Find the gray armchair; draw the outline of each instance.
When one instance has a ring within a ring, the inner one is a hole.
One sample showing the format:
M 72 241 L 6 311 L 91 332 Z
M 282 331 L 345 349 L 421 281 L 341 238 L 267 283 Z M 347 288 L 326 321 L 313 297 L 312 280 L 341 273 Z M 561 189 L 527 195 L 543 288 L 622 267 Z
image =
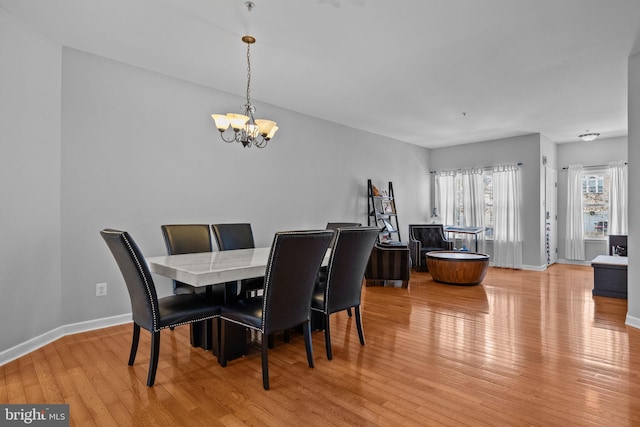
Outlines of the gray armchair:
M 445 238 L 444 230 L 442 224 L 414 224 L 409 226 L 409 247 L 413 264 L 418 271 L 428 271 L 425 258 L 425 254 L 430 251 L 453 250 L 453 242 Z

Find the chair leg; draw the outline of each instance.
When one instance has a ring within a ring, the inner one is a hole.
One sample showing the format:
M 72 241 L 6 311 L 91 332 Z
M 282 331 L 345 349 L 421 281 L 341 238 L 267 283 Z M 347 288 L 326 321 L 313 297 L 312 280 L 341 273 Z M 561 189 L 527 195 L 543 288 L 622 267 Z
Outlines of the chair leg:
M 325 339 L 326 354 L 328 360 L 332 360 L 332 350 L 330 334 L 330 318 L 329 314 L 324 314 L 324 321 L 325 327 L 324 331 Z
M 311 330 L 310 321 L 303 322 L 303 331 L 305 342 L 306 353 L 307 353 L 308 364 L 310 368 L 314 368 L 313 352 L 311 334 Z
M 360 306 L 358 305 L 354 307 L 356 320 L 357 329 L 361 345 L 365 345 L 365 341 L 363 331 L 361 319 Z
M 262 334 L 261 356 L 262 360 L 262 365 L 263 387 L 267 391 L 269 388 L 269 383 L 268 360 L 268 350 L 269 346 L 268 343 L 269 339 Z
M 137 352 L 138 345 L 139 341 L 140 331 L 140 326 L 135 323 L 133 323 L 133 331 L 132 342 L 128 364 L 131 367 L 134 363 Z
M 149 368 L 147 383 L 149 387 L 153 386 L 155 379 L 158 361 L 159 356 L 160 342 L 160 331 L 152 332 L 151 354 Z
M 351 308 L 348 308 L 347 311 L 348 317 L 352 317 L 352 313 Z
M 219 364 L 223 367 L 227 367 L 227 361 L 225 345 L 226 339 L 225 334 L 226 336 L 226 320 L 222 319 L 219 319 L 220 323 L 219 324 L 219 351 L 218 360 Z

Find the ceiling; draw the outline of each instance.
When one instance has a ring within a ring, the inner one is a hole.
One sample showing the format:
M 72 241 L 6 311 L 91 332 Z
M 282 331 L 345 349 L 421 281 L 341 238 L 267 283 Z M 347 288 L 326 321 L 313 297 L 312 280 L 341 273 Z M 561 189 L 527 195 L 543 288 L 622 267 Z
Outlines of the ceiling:
M 246 46 L 239 38 L 249 33 L 258 39 L 251 49 L 251 96 L 260 116 L 278 121 L 269 104 L 421 146 L 433 148 L 540 132 L 556 143 L 577 141 L 579 133 L 599 132 L 603 138 L 627 135 L 627 58 L 640 49 L 640 0 L 254 0 L 255 6 L 250 13 L 241 0 L 0 0 L 0 5 L 60 44 L 242 96 L 246 89 Z

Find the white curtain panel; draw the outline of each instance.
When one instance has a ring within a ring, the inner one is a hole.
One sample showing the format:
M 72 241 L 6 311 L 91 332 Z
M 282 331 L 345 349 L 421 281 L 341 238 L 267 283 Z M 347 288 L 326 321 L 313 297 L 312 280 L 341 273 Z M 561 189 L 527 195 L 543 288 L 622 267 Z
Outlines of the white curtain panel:
M 493 167 L 494 228 L 494 248 L 493 265 L 498 267 L 515 268 L 522 268 L 522 243 L 521 220 L 521 179 L 520 168 L 516 165 L 502 165 Z
M 610 184 L 609 195 L 609 215 L 608 234 L 613 235 L 628 235 L 628 172 L 626 163 L 622 161 L 609 163 Z
M 567 188 L 567 203 L 566 224 L 565 247 L 565 258 L 571 260 L 585 260 L 584 239 L 584 226 L 582 188 L 582 175 L 583 169 L 582 165 L 569 165 L 567 172 L 568 181 Z
M 455 198 L 456 194 L 455 181 L 455 171 L 440 171 L 436 173 L 435 180 L 436 206 L 438 215 L 443 225 L 456 225 L 455 218 Z
M 485 206 L 484 193 L 483 168 L 475 168 L 462 171 L 462 181 L 463 203 L 464 221 L 463 225 L 470 226 L 484 227 L 484 214 Z M 475 236 L 471 235 L 465 235 L 465 243 L 468 248 L 475 248 Z M 478 238 L 478 251 L 483 252 L 485 251 L 484 233 L 479 233 Z

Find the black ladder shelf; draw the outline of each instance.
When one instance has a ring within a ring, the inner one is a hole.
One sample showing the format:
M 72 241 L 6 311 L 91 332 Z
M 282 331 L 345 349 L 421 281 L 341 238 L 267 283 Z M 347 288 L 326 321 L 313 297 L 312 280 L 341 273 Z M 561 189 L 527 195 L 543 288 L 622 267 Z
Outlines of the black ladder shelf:
M 380 190 L 372 184 L 371 179 L 368 179 L 368 226 L 378 226 L 381 230 L 378 241 L 382 243 L 386 242 L 390 243 L 395 242 L 401 242 L 394 192 L 392 182 L 388 182 L 388 190 Z

